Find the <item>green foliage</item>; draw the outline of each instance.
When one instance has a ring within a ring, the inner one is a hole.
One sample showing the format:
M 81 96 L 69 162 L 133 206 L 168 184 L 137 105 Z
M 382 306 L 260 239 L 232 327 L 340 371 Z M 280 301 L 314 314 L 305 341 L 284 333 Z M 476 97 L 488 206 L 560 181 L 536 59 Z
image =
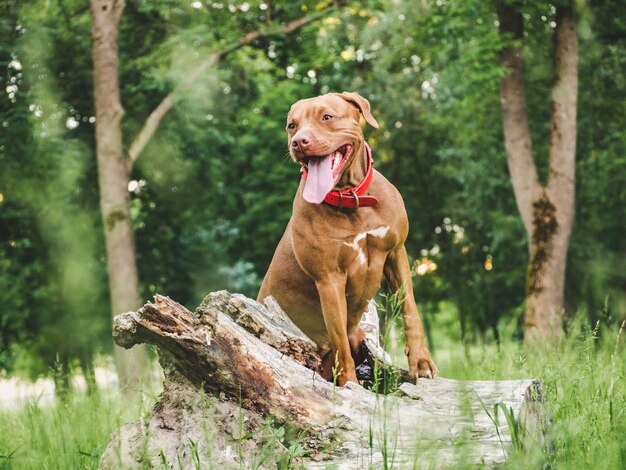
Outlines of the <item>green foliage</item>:
M 626 269 L 626 241 L 622 235 L 626 227 L 626 141 L 623 130 L 626 125 L 626 117 L 622 101 L 614 98 L 626 94 L 626 80 L 623 73 L 626 62 L 624 51 L 626 47 L 626 16 L 615 2 L 602 2 L 590 1 L 581 20 L 587 40 L 581 42 L 580 88 L 579 99 L 579 125 L 577 181 L 577 226 L 572 235 L 569 282 L 574 305 L 585 305 L 593 322 L 599 319 L 613 323 L 624 316 L 626 300 L 623 295 Z
M 87 184 L 86 176 L 91 163 L 85 142 L 70 133 L 69 128 L 81 118 L 64 101 L 62 88 L 56 80 L 54 66 L 66 69 L 68 64 L 54 60 L 56 47 L 63 36 L 54 25 L 56 16 L 42 18 L 41 11 L 26 6 L 20 10 L 19 28 L 10 44 L 9 82 L 14 83 L 14 92 L 6 97 L 12 110 L 2 145 L 4 161 L 0 187 L 2 198 L 0 219 L 7 229 L 2 231 L 2 259 L 6 269 L 3 273 L 2 282 L 12 284 L 12 288 L 3 290 L 2 321 L 17 337 L 1 345 L 0 357 L 4 359 L 3 366 L 10 369 L 15 365 L 28 364 L 27 369 L 20 371 L 34 376 L 49 373 L 59 361 L 67 371 L 71 360 L 90 369 L 91 357 L 110 343 L 104 334 L 109 323 L 105 295 L 106 284 L 102 261 L 99 257 L 100 235 L 93 188 Z M 43 19 L 43 28 L 34 27 Z M 23 34 L 33 26 L 31 34 Z M 22 357 L 30 354 L 34 360 Z

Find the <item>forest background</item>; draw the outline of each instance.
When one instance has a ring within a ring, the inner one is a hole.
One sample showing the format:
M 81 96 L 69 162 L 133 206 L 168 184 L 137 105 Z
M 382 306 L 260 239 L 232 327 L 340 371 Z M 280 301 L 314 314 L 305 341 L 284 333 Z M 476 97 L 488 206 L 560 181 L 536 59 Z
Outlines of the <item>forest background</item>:
M 515 39 L 498 32 L 498 4 L 491 1 L 372 1 L 324 2 L 127 0 L 119 24 L 119 71 L 123 117 L 121 124 L 124 147 L 128 153 L 151 113 L 174 91 L 175 99 L 134 163 L 127 184 L 141 300 L 161 292 L 193 309 L 208 292 L 224 288 L 254 297 L 287 221 L 301 173 L 286 153 L 285 116 L 294 101 L 332 91 L 356 91 L 369 99 L 381 129 L 365 131 L 378 168 L 399 188 L 405 200 L 411 226 L 407 248 L 415 269 L 416 296 L 434 352 L 450 343 L 472 345 L 508 340 L 521 343 L 527 290 L 528 240 L 516 203 L 507 164 L 500 101 L 500 84 L 507 71 L 500 63 L 500 52 Z M 71 371 L 80 369 L 89 377 L 95 362 L 111 355 L 111 306 L 96 154 L 91 12 L 87 2 L 76 0 L 0 0 L 0 50 L 0 358 L 1 375 L 52 376 L 65 388 Z M 587 0 L 576 2 L 579 64 L 575 212 L 565 280 L 565 330 L 574 318 L 615 331 L 626 316 L 626 123 L 625 114 L 626 12 L 619 1 Z M 559 2 L 533 0 L 510 2 L 524 17 L 523 39 L 529 122 L 540 181 L 547 181 L 555 21 Z M 198 67 L 212 57 L 212 62 L 197 73 Z

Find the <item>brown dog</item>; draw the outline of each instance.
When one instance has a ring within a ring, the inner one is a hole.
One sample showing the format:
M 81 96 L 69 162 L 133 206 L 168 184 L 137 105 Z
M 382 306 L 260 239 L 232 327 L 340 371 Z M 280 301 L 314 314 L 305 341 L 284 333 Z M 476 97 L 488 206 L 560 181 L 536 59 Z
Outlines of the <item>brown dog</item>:
M 408 221 L 402 197 L 394 186 L 371 167 L 371 153 L 364 139 L 360 123 L 360 112 L 368 123 L 377 128 L 378 124 L 371 114 L 369 102 L 356 93 L 330 94 L 299 101 L 292 106 L 287 119 L 288 144 L 292 159 L 302 165 L 303 176 L 293 204 L 293 214 L 275 253 L 258 295 L 259 301 L 272 294 L 293 321 L 319 346 L 324 364 L 322 374 L 328 379 L 333 373 L 329 370 L 338 363 L 338 384 L 343 385 L 348 381 L 356 381 L 354 357 L 364 336 L 358 325 L 363 313 L 379 288 L 383 272 L 393 292 L 406 286 L 402 310 L 406 340 L 406 350 L 411 376 L 436 377 L 437 369 L 426 346 L 423 330 L 413 295 L 408 258 L 404 245 L 408 232 Z

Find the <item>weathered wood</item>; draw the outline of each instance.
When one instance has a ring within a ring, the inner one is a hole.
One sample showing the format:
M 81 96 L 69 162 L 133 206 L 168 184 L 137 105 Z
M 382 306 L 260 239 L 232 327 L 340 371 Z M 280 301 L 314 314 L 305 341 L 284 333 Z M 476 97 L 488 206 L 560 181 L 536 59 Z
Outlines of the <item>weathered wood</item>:
M 146 342 L 157 345 L 165 376 L 163 393 L 146 422 L 126 425 L 112 437 L 101 461 L 101 468 L 110 468 L 167 465 L 193 467 L 196 462 L 229 468 L 259 459 L 272 429 L 282 425 L 300 433 L 300 444 L 310 453 L 299 460 L 309 468 L 326 468 L 330 463 L 345 468 L 377 468 L 385 461 L 400 466 L 454 465 L 460 461 L 493 465 L 504 461 L 511 447 L 511 439 L 504 415 L 500 415 L 498 428 L 492 420 L 495 403 L 502 403 L 541 440 L 544 424 L 536 398 L 541 385 L 531 380 L 493 381 L 418 380 L 417 384 L 403 383 L 393 395 L 376 394 L 354 383 L 337 388 L 312 370 L 319 360 L 314 345 L 286 316 L 272 298 L 263 305 L 240 295 L 222 291 L 208 295 L 194 314 L 167 297 L 159 296 L 139 310 L 115 317 L 114 340 L 123 347 Z M 378 344 L 375 311 L 371 307 L 362 326 L 368 331 L 369 349 L 386 361 L 390 359 Z M 268 460 L 261 465 L 271 469 L 274 465 Z M 273 425 L 267 425 L 266 417 L 272 417 Z

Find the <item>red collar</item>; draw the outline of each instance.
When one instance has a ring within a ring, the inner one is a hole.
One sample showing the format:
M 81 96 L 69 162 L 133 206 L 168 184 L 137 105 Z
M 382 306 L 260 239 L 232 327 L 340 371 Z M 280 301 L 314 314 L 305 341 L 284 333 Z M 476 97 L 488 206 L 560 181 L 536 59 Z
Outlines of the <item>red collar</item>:
M 340 191 L 336 190 L 330 191 L 326 196 L 324 200 L 327 204 L 337 207 L 352 208 L 357 209 L 360 207 L 371 207 L 376 205 L 378 201 L 375 196 L 365 194 L 368 189 L 373 177 L 373 161 L 371 149 L 368 144 L 364 142 L 368 163 L 366 173 L 364 178 L 357 186 Z M 308 168 L 303 165 L 302 170 L 303 178 L 306 179 L 308 174 Z

